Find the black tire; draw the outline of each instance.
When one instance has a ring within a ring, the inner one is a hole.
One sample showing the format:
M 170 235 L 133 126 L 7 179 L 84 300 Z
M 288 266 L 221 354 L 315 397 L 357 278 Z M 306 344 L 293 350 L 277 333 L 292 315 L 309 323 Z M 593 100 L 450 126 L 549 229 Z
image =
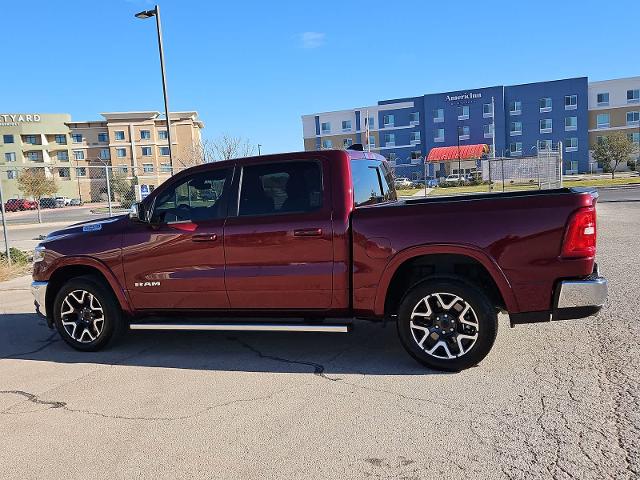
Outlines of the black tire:
M 55 325 L 62 339 L 74 349 L 82 351 L 98 351 L 119 337 L 124 329 L 124 322 L 122 313 L 117 300 L 109 287 L 104 285 L 103 281 L 93 276 L 83 276 L 71 279 L 58 291 L 53 304 L 53 316 Z M 87 329 L 88 333 L 83 330 L 80 339 L 73 337 L 72 332 L 78 338 L 80 330 L 76 330 L 69 323 L 78 319 L 81 315 L 74 313 L 64 315 L 67 326 L 63 325 L 63 302 L 74 292 L 86 292 L 87 296 L 82 304 L 76 303 L 75 298 L 84 298 L 81 294 L 75 293 L 75 297 L 69 298 L 69 302 L 64 305 L 65 310 L 69 310 L 73 307 L 87 305 L 91 294 L 94 298 L 92 305 L 98 313 L 94 315 L 93 319 L 87 318 L 86 323 L 77 323 L 75 327 Z M 101 307 L 103 321 L 99 330 L 100 323 L 95 321 L 95 317 L 100 317 L 97 307 Z
M 405 295 L 399 307 L 397 327 L 401 343 L 410 355 L 420 363 L 432 369 L 446 371 L 458 371 L 474 366 L 486 357 L 493 345 L 497 334 L 497 311 L 484 293 L 476 287 L 458 279 L 429 279 L 416 285 Z M 460 314 L 464 311 L 468 312 L 463 317 L 466 323 L 460 322 Z M 451 305 L 451 309 L 439 308 L 444 305 Z M 442 345 L 435 347 L 441 341 L 446 344 L 446 348 Z M 457 296 L 462 300 L 453 302 Z M 426 352 L 436 348 L 431 354 Z M 430 303 L 428 308 L 424 302 Z M 448 358 L 435 358 L 439 356 Z

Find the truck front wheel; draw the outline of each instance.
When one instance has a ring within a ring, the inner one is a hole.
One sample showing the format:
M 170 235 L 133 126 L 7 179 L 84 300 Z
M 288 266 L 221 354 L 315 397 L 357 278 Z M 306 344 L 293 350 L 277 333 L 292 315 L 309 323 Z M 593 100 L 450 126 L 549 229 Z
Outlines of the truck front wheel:
M 432 369 L 448 371 L 459 371 L 475 365 L 486 357 L 493 345 L 497 332 L 497 313 L 486 295 L 475 287 L 460 280 L 450 279 L 424 281 L 412 288 L 405 296 L 400 305 L 398 313 L 398 331 L 401 342 L 410 355 L 419 362 Z
M 90 276 L 84 276 L 72 279 L 62 286 L 55 297 L 53 314 L 56 327 L 63 340 L 75 349 L 83 351 L 97 351 L 121 333 L 123 323 L 122 314 L 113 293 L 97 278 Z

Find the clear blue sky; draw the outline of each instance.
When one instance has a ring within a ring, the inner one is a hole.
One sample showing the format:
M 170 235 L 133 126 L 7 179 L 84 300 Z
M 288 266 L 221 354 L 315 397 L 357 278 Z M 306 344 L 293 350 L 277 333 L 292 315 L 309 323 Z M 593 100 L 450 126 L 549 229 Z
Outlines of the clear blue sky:
M 321 1 L 189 1 L 168 0 L 161 2 L 171 110 L 198 110 L 206 125 L 204 137 L 214 138 L 223 132 L 250 138 L 253 142 L 263 144 L 263 153 L 302 149 L 301 114 L 373 104 L 380 99 L 494 85 L 519 83 L 587 75 L 591 80 L 640 75 L 640 1 L 542 0 L 532 1 Z M 154 21 L 134 19 L 133 14 L 154 4 L 143 0 L 62 1 L 4 2 L 1 11 L 2 60 L 0 88 L 0 110 L 4 112 L 68 112 L 77 120 L 99 119 L 99 111 L 163 110 Z

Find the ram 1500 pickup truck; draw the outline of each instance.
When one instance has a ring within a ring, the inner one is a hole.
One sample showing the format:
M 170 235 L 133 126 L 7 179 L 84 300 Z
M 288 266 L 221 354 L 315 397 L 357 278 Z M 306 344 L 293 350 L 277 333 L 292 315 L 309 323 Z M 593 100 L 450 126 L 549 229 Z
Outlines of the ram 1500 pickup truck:
M 325 332 L 347 332 L 354 318 L 396 322 L 400 341 L 411 356 L 430 368 L 456 371 L 475 365 L 489 353 L 497 334 L 497 312 L 508 312 L 511 324 L 578 318 L 596 314 L 606 300 L 607 284 L 595 265 L 597 192 L 566 189 L 397 200 L 391 172 L 383 156 L 361 151 L 318 151 L 262 156 L 205 164 L 180 172 L 154 190 L 127 215 L 82 223 L 51 233 L 35 250 L 32 288 L 37 309 L 71 347 L 85 351 L 100 349 L 126 330 L 277 330 Z

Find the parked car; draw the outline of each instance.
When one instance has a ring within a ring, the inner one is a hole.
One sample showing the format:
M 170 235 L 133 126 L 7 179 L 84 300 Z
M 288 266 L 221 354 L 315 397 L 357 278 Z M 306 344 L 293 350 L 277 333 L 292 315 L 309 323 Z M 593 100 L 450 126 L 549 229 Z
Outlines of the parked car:
M 70 200 L 69 205 L 72 206 L 81 206 L 83 205 L 83 201 L 81 199 L 77 198 L 74 198 Z
M 464 183 L 468 182 L 472 180 L 472 176 L 464 174 L 460 175 L 456 174 L 449 174 L 444 180 L 445 183 Z
M 405 189 L 412 188 L 414 184 L 410 179 L 403 177 L 402 177 L 394 179 L 394 184 L 397 189 Z
M 13 198 L 8 200 L 5 204 L 5 211 L 10 212 L 22 211 L 27 210 L 33 210 L 37 208 L 37 204 L 34 200 L 22 199 Z
M 61 196 L 55 197 L 55 199 L 58 204 L 61 204 L 62 207 L 70 205 L 71 199 L 67 197 Z
M 476 194 L 464 198 L 433 197 L 397 200 L 390 171 L 383 156 L 361 151 L 321 151 L 253 157 L 205 164 L 184 170 L 162 184 L 139 204 L 135 204 L 130 215 L 89 221 L 50 233 L 35 249 L 32 287 L 36 308 L 69 345 L 84 352 L 98 350 L 127 330 L 203 330 L 347 332 L 353 324 L 348 318 L 395 322 L 402 345 L 412 357 L 430 368 L 457 371 L 479 363 L 492 348 L 497 332 L 499 311 L 508 313 L 511 325 L 591 316 L 600 310 L 607 296 L 607 282 L 596 267 L 596 191 L 568 189 Z M 188 190 L 193 196 L 176 202 L 180 192 Z M 208 191 L 222 192 L 213 199 Z M 481 213 L 483 228 L 476 228 Z
M 46 209 L 51 208 L 57 208 L 58 204 L 55 198 L 48 197 L 44 197 L 40 199 L 40 208 Z

